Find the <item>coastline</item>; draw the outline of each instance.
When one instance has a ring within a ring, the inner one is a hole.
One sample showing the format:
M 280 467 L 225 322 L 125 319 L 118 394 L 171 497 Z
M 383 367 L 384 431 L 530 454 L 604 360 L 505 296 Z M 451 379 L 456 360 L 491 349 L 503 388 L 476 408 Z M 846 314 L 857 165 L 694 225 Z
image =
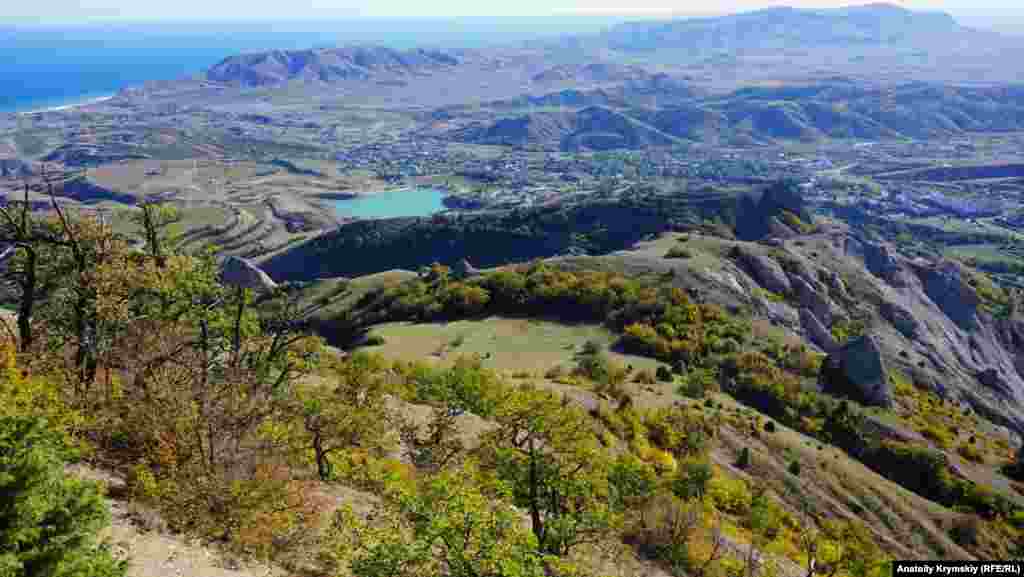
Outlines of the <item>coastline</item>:
M 74 101 L 59 105 L 24 111 L 13 111 L 12 113 L 18 115 L 32 115 L 74 109 L 100 103 L 113 99 L 115 95 L 111 94 L 106 96 L 91 97 L 84 100 Z

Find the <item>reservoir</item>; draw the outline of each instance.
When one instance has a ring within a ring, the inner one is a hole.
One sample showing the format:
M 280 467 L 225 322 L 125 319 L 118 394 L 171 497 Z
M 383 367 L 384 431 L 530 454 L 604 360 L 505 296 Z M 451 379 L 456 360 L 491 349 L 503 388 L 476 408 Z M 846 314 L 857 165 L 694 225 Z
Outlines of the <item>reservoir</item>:
M 445 195 L 444 191 L 431 188 L 400 188 L 344 199 L 332 200 L 337 216 L 349 218 L 375 219 L 399 217 L 428 216 L 445 209 L 442 200 Z

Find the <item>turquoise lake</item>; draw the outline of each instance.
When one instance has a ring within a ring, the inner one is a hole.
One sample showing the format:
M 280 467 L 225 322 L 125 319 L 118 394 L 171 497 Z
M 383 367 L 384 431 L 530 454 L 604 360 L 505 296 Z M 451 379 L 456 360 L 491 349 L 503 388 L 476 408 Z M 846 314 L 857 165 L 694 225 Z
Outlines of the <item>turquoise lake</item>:
M 367 219 L 421 216 L 428 216 L 445 209 L 442 200 L 445 195 L 444 191 L 430 188 L 403 188 L 390 190 L 351 199 L 341 199 L 332 201 L 337 214 L 342 217 L 350 217 Z

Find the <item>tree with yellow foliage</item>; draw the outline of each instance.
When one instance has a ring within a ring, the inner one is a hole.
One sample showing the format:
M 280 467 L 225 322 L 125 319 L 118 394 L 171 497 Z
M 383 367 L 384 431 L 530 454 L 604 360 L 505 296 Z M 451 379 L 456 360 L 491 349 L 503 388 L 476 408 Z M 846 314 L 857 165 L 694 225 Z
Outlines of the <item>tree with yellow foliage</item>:
M 543 553 L 565 557 L 577 544 L 598 542 L 621 523 L 621 516 L 610 504 L 609 467 L 611 460 L 599 443 L 587 415 L 578 407 L 565 403 L 554 393 L 528 387 L 509 391 L 494 413 L 497 428 L 485 436 L 482 453 L 499 477 L 511 485 L 515 504 L 529 512 L 532 530 Z
M 336 516 L 324 557 L 337 569 L 348 565 L 355 576 L 362 577 L 533 577 L 544 576 L 545 557 L 539 550 L 535 536 L 521 524 L 518 511 L 510 504 L 511 489 L 502 482 L 487 482 L 474 463 L 469 462 L 459 468 L 446 470 L 422 480 L 411 487 L 393 485 L 387 493 L 385 507 L 374 514 L 374 520 L 362 520 L 350 510 L 342 509 Z

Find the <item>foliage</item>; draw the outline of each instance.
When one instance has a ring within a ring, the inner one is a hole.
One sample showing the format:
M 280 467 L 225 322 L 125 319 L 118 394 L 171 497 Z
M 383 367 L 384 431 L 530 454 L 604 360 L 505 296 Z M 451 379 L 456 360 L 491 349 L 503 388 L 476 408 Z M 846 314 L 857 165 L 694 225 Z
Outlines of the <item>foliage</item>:
M 693 251 L 684 247 L 674 246 L 669 249 L 665 255 L 665 258 L 670 259 L 689 259 L 695 256 Z
M 736 462 L 736 466 L 739 468 L 744 469 L 749 467 L 751 462 L 751 453 L 749 447 L 743 447 Z
M 794 476 L 799 476 L 801 472 L 801 466 L 799 461 L 794 460 L 787 466 L 787 472 Z
M 64 476 L 63 467 L 70 454 L 61 435 L 47 429 L 44 420 L 16 417 L 0 417 L 0 574 L 13 577 L 113 577 L 126 575 L 127 564 L 114 558 L 108 546 L 97 542 L 97 533 L 109 523 L 109 513 L 95 484 Z
M 618 515 L 611 506 L 609 478 L 605 469 L 609 460 L 598 443 L 587 417 L 577 406 L 565 406 L 555 394 L 530 388 L 507 391 L 505 401 L 493 415 L 498 427 L 485 435 L 482 451 L 485 461 L 501 479 L 510 484 L 515 504 L 528 512 L 532 530 L 542 552 L 563 557 L 574 547 L 585 542 L 590 542 L 613 529 L 618 523 Z
M 850 318 L 840 318 L 833 323 L 830 329 L 831 334 L 838 344 L 842 345 L 858 337 L 863 335 L 866 328 L 864 322 L 858 319 Z
M 338 361 L 328 384 L 302 384 L 296 386 L 293 395 L 294 428 L 292 441 L 299 453 L 312 454 L 320 479 L 326 481 L 331 479 L 333 468 L 331 458 L 336 452 L 356 449 L 379 456 L 395 444 L 389 433 L 394 429 L 393 422 L 385 403 L 385 395 L 391 391 L 383 378 L 385 365 L 381 358 L 358 352 Z
M 657 380 L 663 382 L 672 382 L 674 378 L 671 371 L 667 366 L 663 365 L 659 365 L 657 368 L 656 373 Z
M 539 553 L 534 535 L 523 527 L 514 508 L 508 504 L 509 490 L 502 484 L 480 484 L 480 472 L 470 463 L 456 470 L 444 471 L 417 484 L 414 490 L 393 489 L 388 496 L 388 505 L 381 519 L 370 522 L 360 520 L 350 511 L 343 510 L 336 515 L 328 556 L 337 565 L 350 564 L 354 575 L 361 577 L 424 577 L 442 575 L 453 577 L 540 577 L 544 575 L 544 556 Z
M 803 221 L 799 216 L 788 210 L 783 210 L 781 213 L 783 223 L 801 234 L 808 234 L 814 231 L 814 226 Z
M 446 267 L 435 265 L 423 271 L 420 278 L 383 290 L 369 298 L 369 315 L 364 321 L 403 320 L 424 321 L 490 314 L 552 316 L 571 321 L 588 320 L 603 322 L 613 329 L 623 333 L 622 342 L 625 351 L 654 357 L 669 363 L 713 364 L 714 356 L 736 351 L 738 343 L 746 340 L 749 328 L 715 305 L 693 303 L 682 289 L 656 286 L 618 274 L 593 271 L 564 271 L 544 263 L 533 263 L 481 275 L 467 281 L 451 281 Z M 465 286 L 477 287 L 479 298 L 470 306 L 450 296 L 453 290 L 463 291 Z
M 69 404 L 63 394 L 58 381 L 33 374 L 19 366 L 19 357 L 11 341 L 0 341 L 0 418 L 17 417 L 40 417 L 45 419 L 50 429 L 63 435 L 66 442 L 71 443 L 76 441 L 75 436 L 86 424 L 86 420 L 81 413 Z

